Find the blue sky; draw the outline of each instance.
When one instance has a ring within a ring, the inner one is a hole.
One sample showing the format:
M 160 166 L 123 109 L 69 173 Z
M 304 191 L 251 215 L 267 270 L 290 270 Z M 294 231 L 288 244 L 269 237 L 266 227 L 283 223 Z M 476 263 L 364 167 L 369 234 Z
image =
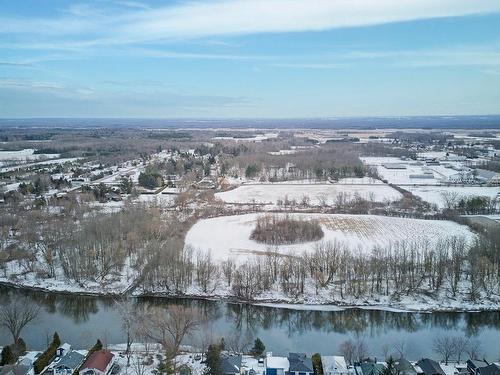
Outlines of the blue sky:
M 308 0 L 112 1 L 2 0 L 0 4 L 0 117 L 148 117 L 152 118 L 199 117 L 307 117 L 496 114 L 500 113 L 500 0 Z

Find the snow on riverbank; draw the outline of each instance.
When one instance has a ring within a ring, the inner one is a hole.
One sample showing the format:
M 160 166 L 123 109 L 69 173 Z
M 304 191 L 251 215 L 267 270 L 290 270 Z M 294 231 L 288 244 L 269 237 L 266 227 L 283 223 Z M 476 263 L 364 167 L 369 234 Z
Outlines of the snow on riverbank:
M 257 254 L 263 254 L 268 251 L 276 251 L 283 254 L 299 254 L 312 249 L 318 243 L 322 241 L 340 241 L 348 245 L 352 251 L 369 252 L 375 246 L 386 246 L 397 241 L 418 242 L 428 242 L 430 246 L 438 241 L 454 236 L 462 236 L 471 241 L 475 235 L 465 226 L 449 221 L 412 219 L 371 215 L 312 214 L 293 214 L 294 217 L 319 220 L 324 233 L 324 238 L 318 241 L 301 244 L 274 246 L 259 243 L 250 239 L 250 235 L 260 214 L 246 214 L 234 216 L 226 216 L 201 220 L 196 223 L 186 235 L 185 244 L 197 250 L 211 251 L 213 258 L 220 261 L 230 258 L 244 260 L 248 257 Z
M 4 268 L 0 273 L 0 283 L 12 286 L 44 291 L 50 291 L 66 293 L 98 295 L 117 294 L 121 294 L 127 291 L 131 286 L 138 275 L 136 271 L 132 268 L 130 258 L 127 257 L 120 275 L 113 275 L 100 282 L 94 282 L 87 280 L 80 282 L 74 280 L 70 280 L 64 276 L 62 269 L 56 267 L 56 273 L 55 277 L 49 278 L 43 278 L 37 275 L 38 268 L 36 266 L 34 271 L 26 270 L 22 263 L 15 260 L 5 263 Z
M 459 292 L 453 297 L 446 284 L 437 294 L 424 290 L 397 296 L 374 295 L 367 294 L 359 297 L 349 296 L 341 296 L 334 285 L 317 291 L 312 280 L 308 279 L 305 283 L 303 293 L 294 297 L 284 294 L 276 284 L 270 289 L 254 296 L 252 301 L 242 301 L 235 298 L 230 288 L 221 280 L 216 281 L 215 288 L 212 292 L 205 293 L 196 285 L 191 286 L 183 295 L 172 294 L 161 289 L 144 291 L 134 290 L 134 295 L 141 296 L 194 298 L 198 299 L 221 300 L 231 303 L 244 303 L 264 307 L 308 311 L 344 311 L 348 309 L 380 310 L 394 312 L 425 312 L 466 311 L 472 312 L 483 311 L 500 311 L 500 296 L 496 294 L 488 295 L 481 292 L 476 301 L 472 302 L 469 296 L 467 287 L 461 283 Z
M 494 294 L 489 296 L 481 295 L 473 304 L 469 299 L 467 284 L 461 285 L 457 294 L 452 296 L 446 283 L 437 294 L 425 290 L 426 286 L 407 295 L 395 295 L 390 292 L 388 296 L 364 294 L 359 297 L 341 296 L 335 281 L 325 288 L 317 290 L 312 278 L 308 278 L 305 283 L 304 292 L 296 296 L 291 296 L 284 293 L 277 284 L 255 296 L 253 301 L 241 301 L 272 307 L 311 310 L 333 311 L 356 307 L 368 309 L 379 309 L 391 311 L 461 311 L 500 310 L 500 296 Z M 427 241 L 430 246 L 438 240 L 460 234 L 470 241 L 475 236 L 467 227 L 448 221 L 410 219 L 369 215 L 300 214 L 291 215 L 317 219 L 321 224 L 326 237 L 322 240 L 335 240 L 345 242 L 354 252 L 370 252 L 373 245 L 384 245 L 396 241 L 406 241 L 410 242 Z M 120 275 L 103 285 L 99 283 L 79 283 L 65 279 L 59 271 L 56 278 L 48 279 L 38 278 L 34 272 L 26 273 L 24 268 L 16 261 L 8 262 L 6 275 L 0 272 L 0 281 L 23 287 L 76 294 L 115 295 L 130 292 L 136 296 L 146 295 L 189 298 L 217 299 L 235 302 L 234 293 L 223 277 L 216 277 L 208 292 L 204 292 L 196 282 L 179 292 L 174 293 L 165 286 L 158 286 L 147 288 L 140 285 L 135 289 L 131 288 L 138 275 L 128 262 Z M 186 244 L 203 251 L 211 249 L 215 261 L 221 261 L 230 258 L 243 261 L 258 257 L 269 248 L 248 238 L 259 213 L 199 220 L 187 234 Z M 305 244 L 282 246 L 272 249 L 284 253 L 302 253 L 312 249 L 316 242 L 310 242 Z

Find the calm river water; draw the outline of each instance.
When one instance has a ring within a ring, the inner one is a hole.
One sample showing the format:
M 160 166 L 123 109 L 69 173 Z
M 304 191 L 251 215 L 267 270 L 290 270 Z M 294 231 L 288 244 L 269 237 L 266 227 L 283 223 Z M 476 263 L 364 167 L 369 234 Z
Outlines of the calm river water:
M 406 343 L 408 358 L 416 360 L 423 356 L 436 356 L 432 349 L 432 342 L 435 337 L 444 334 L 474 337 L 481 341 L 484 354 L 491 360 L 498 360 L 500 356 L 500 312 L 450 313 L 409 313 L 354 309 L 338 312 L 308 311 L 234 304 L 223 302 L 192 300 L 171 300 L 156 298 L 136 299 L 137 304 L 156 304 L 167 308 L 173 304 L 185 304 L 197 309 L 212 322 L 214 335 L 227 337 L 236 331 L 244 335 L 248 333 L 263 340 L 268 350 L 278 353 L 291 351 L 318 352 L 325 354 L 338 353 L 338 346 L 345 339 L 352 338 L 357 334 L 363 336 L 371 354 L 381 356 L 383 346 L 402 341 Z M 0 286 L 0 304 L 7 304 L 15 298 L 27 297 L 43 307 L 37 322 L 27 327 L 22 334 L 29 348 L 38 349 L 45 347 L 48 336 L 57 331 L 63 340 L 72 343 L 75 348 L 87 348 L 98 338 L 109 344 L 122 343 L 124 339 L 120 318 L 113 298 L 102 298 L 53 294 L 13 289 Z M 0 346 L 11 342 L 8 333 L 0 329 Z

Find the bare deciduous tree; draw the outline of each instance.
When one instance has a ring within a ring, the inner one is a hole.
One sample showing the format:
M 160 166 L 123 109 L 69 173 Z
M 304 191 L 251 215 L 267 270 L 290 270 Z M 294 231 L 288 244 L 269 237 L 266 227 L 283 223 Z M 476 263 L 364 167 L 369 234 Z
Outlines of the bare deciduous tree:
M 132 300 L 128 299 L 126 300 L 117 302 L 117 306 L 122 320 L 122 327 L 125 333 L 126 337 L 126 350 L 125 354 L 127 359 L 127 367 L 130 366 L 130 361 L 132 353 L 131 347 L 135 336 L 138 331 L 137 323 L 137 317 L 136 313 L 135 306 Z
M 23 299 L 13 301 L 7 305 L 1 306 L 0 309 L 0 326 L 2 326 L 11 333 L 15 344 L 19 342 L 20 335 L 23 329 L 37 318 L 39 313 L 39 307 L 30 301 Z
M 471 360 L 472 359 L 477 359 L 481 358 L 482 354 L 482 349 L 481 342 L 477 339 L 470 339 L 467 344 L 465 351 Z
M 457 360 L 460 364 L 461 356 L 466 350 L 469 343 L 469 340 L 464 337 L 458 336 L 454 338 L 455 352 L 456 356 L 457 354 Z
M 406 341 L 402 340 L 397 342 L 396 342 L 393 347 L 394 349 L 397 353 L 400 359 L 404 358 L 406 353 Z
M 440 336 L 435 339 L 433 348 L 435 352 L 441 355 L 444 361 L 446 366 L 451 357 L 456 354 L 456 349 L 455 338 L 450 336 Z
M 166 351 L 168 358 L 173 359 L 179 352 L 180 346 L 185 337 L 196 329 L 200 323 L 200 317 L 196 310 L 177 305 L 173 305 L 166 309 L 154 309 L 150 315 L 150 323 L 149 336 L 156 341 L 161 344 Z
M 235 329 L 228 337 L 226 341 L 226 348 L 231 351 L 238 354 L 244 353 L 245 351 L 249 349 L 254 340 L 252 335 L 248 329 L 244 335 Z
M 356 354 L 356 346 L 355 344 L 351 339 L 343 341 L 340 345 L 339 350 L 346 360 L 348 364 L 352 364 Z
M 146 371 L 146 366 L 143 360 L 140 356 L 135 356 L 134 360 L 132 362 L 132 367 L 134 371 L 135 375 L 145 375 Z

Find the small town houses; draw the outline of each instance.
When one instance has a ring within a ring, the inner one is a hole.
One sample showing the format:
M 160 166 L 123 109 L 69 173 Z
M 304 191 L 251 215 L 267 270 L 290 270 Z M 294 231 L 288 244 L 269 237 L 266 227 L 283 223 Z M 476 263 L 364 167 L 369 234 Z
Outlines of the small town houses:
M 221 360 L 221 374 L 226 375 L 309 375 L 318 374 L 318 370 L 314 368 L 312 358 L 303 353 L 290 353 L 286 355 L 278 355 L 268 352 L 264 357 L 254 358 L 250 356 L 234 355 L 223 356 Z M 465 362 L 458 363 L 450 361 L 448 363 L 438 362 L 429 358 L 424 358 L 414 362 L 404 358 L 394 359 L 392 366 L 392 374 L 405 375 L 500 375 L 500 363 L 495 363 L 484 360 L 469 360 Z M 320 365 L 323 375 L 385 375 L 389 362 L 373 359 L 368 359 L 348 365 L 344 357 L 339 355 L 321 355 Z
M 285 355 L 278 355 L 268 352 L 261 356 L 234 354 L 223 352 L 220 359 L 220 375 L 318 375 L 321 369 L 323 375 L 385 375 L 390 366 L 390 374 L 405 375 L 500 375 L 500 362 L 490 362 L 485 359 L 470 359 L 465 362 L 458 363 L 450 360 L 446 363 L 429 358 L 423 358 L 417 361 L 400 358 L 389 361 L 379 361 L 375 359 L 368 358 L 362 361 L 349 364 L 345 357 L 340 355 L 321 355 L 317 354 L 311 357 L 305 353 L 292 352 Z M 50 362 L 39 374 L 48 375 L 117 375 L 121 374 L 140 375 L 153 375 L 158 374 L 155 364 L 144 365 L 142 373 L 137 373 L 137 367 L 132 365 L 127 368 L 124 352 L 102 349 L 89 352 L 82 350 L 73 350 L 69 344 L 64 344 L 58 348 L 55 355 Z M 189 353 L 179 355 L 176 360 L 176 374 L 185 375 L 208 375 L 200 353 Z M 29 352 L 18 360 L 16 364 L 0 366 L 0 375 L 36 375 L 33 364 L 42 353 L 36 352 Z M 139 351 L 135 354 L 138 359 L 145 358 L 143 353 Z M 157 357 L 162 355 L 160 350 L 153 353 Z
M 69 344 L 66 343 L 57 348 L 55 355 L 49 362 L 39 373 L 41 375 L 73 375 L 77 373 L 80 375 L 109 375 L 119 373 L 119 368 L 115 361 L 115 354 L 108 350 L 98 350 L 90 353 L 86 350 L 73 350 Z M 25 356 L 20 357 L 16 364 L 0 366 L 0 375 L 38 375 L 35 370 L 35 361 L 43 354 L 39 352 L 27 352 Z

